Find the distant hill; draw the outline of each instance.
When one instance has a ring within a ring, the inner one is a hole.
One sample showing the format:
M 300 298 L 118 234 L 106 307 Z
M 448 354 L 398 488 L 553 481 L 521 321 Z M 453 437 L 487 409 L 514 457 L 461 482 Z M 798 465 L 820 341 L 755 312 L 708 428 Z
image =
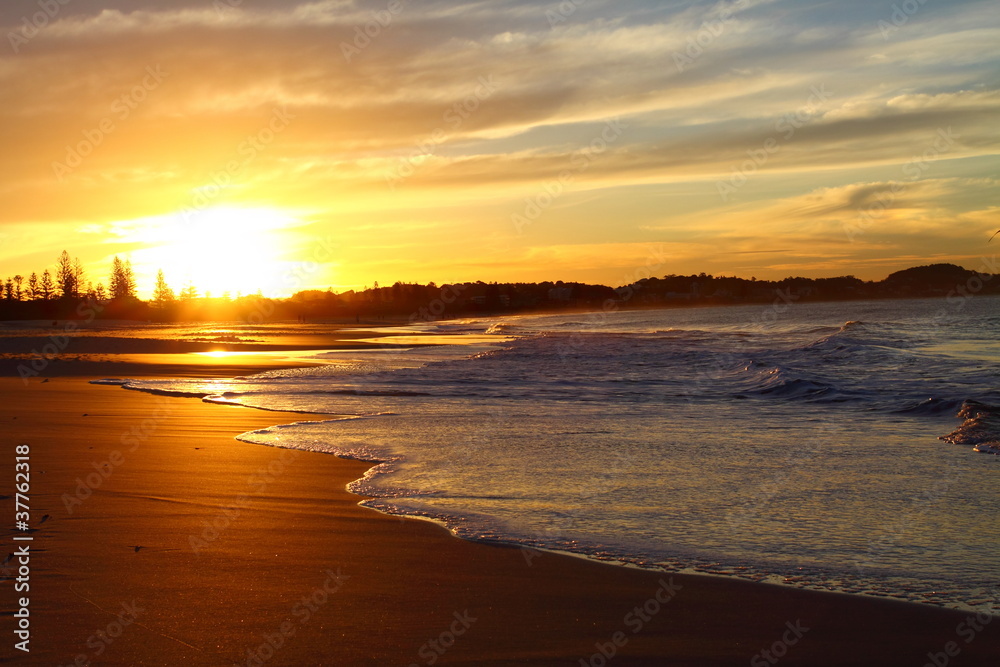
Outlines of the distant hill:
M 413 322 L 431 322 L 441 319 L 510 313 L 678 307 L 697 305 L 766 304 L 783 308 L 792 303 L 872 299 L 1000 295 L 1000 273 L 986 273 L 986 269 L 995 270 L 995 260 L 984 260 L 981 272 L 968 270 L 954 264 L 940 263 L 897 271 L 881 281 L 863 281 L 851 275 L 827 278 L 788 277 L 778 281 L 703 274 L 654 276 L 616 287 L 573 282 L 503 283 L 478 281 L 438 285 L 401 283 L 336 293 L 314 289 L 301 291 L 288 298 L 269 298 L 259 295 L 200 299 L 192 286 L 177 299 L 164 283 L 157 298 L 146 303 L 130 295 L 112 300 L 101 287 L 85 290 L 62 288 L 63 295 L 50 284 L 37 291 L 30 278 L 27 291 L 20 275 L 0 282 L 0 320 L 49 320 L 91 318 L 169 321 L 219 321 L 338 320 L 358 322 L 392 319 Z
M 884 281 L 888 287 L 903 287 L 921 291 L 930 290 L 952 290 L 957 285 L 965 284 L 971 277 L 977 275 L 975 271 L 968 270 L 956 265 L 947 263 L 940 263 L 909 268 L 890 274 Z

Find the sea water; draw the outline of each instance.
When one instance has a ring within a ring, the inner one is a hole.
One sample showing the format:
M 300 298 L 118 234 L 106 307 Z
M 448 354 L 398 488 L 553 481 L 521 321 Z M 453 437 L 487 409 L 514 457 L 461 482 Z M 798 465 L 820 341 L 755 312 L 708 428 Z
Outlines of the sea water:
M 411 348 L 320 353 L 321 365 L 234 379 L 127 381 L 125 387 L 269 409 L 313 413 L 300 422 L 243 434 L 242 441 L 381 461 L 350 489 L 373 498 L 363 503 L 381 511 L 440 519 L 459 537 L 521 545 L 527 563 L 543 548 L 672 571 L 712 573 L 805 587 L 893 597 L 966 609 L 1000 611 L 996 572 L 1000 571 L 1000 457 L 985 453 L 1000 440 L 1000 297 L 701 308 L 509 317 L 431 324 L 416 329 L 441 335 L 414 339 L 436 343 Z

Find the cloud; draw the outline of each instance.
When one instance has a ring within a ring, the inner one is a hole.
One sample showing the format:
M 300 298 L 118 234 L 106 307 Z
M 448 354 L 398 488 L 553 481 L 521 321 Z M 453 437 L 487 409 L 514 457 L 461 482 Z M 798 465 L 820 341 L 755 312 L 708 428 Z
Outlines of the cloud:
M 784 1 L 713 3 L 590 0 L 576 6 L 515 0 L 406 3 L 392 16 L 384 0 L 231 3 L 221 10 L 207 2 L 115 2 L 80 0 L 61 13 L 19 50 L 0 53 L 0 124 L 10 132 L 0 163 L 1 223 L 70 224 L 170 215 L 226 175 L 216 204 L 296 207 L 328 213 L 343 226 L 392 225 L 392 217 L 426 222 L 432 211 L 448 222 L 464 214 L 468 222 L 461 232 L 500 225 L 567 169 L 572 177 L 548 224 L 565 235 L 586 227 L 594 245 L 631 257 L 630 245 L 665 229 L 685 240 L 684 257 L 714 262 L 712 238 L 738 243 L 732 252 L 758 253 L 787 245 L 766 236 L 776 220 L 801 223 L 795 246 L 803 253 L 810 239 L 827 254 L 847 242 L 842 225 L 893 181 L 910 184 L 883 214 L 896 232 L 870 232 L 838 253 L 897 252 L 917 234 L 938 235 L 941 221 L 989 209 L 987 189 L 947 189 L 996 172 L 999 141 L 994 128 L 1000 105 L 999 20 L 972 1 L 925 7 L 886 37 L 877 26 L 892 10 L 857 0 L 833 5 Z M 541 246 L 510 264 L 596 262 L 589 250 L 564 248 L 553 231 L 551 254 Z M 247 140 L 263 133 L 276 108 L 294 119 L 248 159 Z M 640 223 L 597 220 L 591 210 L 628 207 L 627 190 L 643 200 L 630 209 Z M 161 85 L 133 99 L 149 65 L 169 73 Z M 82 145 L 89 155 L 61 181 L 53 170 Z M 684 216 L 649 212 L 663 203 L 650 192 L 670 192 Z M 921 156 L 934 149 L 942 130 L 955 139 L 922 168 Z M 0 21 L 15 31 L 22 17 L 5 6 Z M 424 235 L 428 248 L 450 247 L 433 228 Z M 717 183 L 743 182 L 726 201 L 720 198 Z M 612 141 L 600 141 L 609 120 L 624 128 Z M 383 261 L 405 264 L 404 249 L 396 248 Z M 753 160 L 771 140 L 777 148 L 758 164 Z M 497 83 L 489 95 L 478 95 L 484 78 Z M 401 167 L 414 172 L 398 183 L 391 178 Z

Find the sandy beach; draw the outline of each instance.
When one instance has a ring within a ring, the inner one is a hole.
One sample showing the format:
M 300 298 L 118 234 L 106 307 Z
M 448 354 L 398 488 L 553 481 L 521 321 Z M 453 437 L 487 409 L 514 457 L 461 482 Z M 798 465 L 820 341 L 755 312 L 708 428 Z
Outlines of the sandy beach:
M 344 488 L 370 465 L 329 456 L 246 444 L 233 439 L 240 432 L 301 420 L 303 415 L 257 411 L 88 384 L 88 378 L 53 375 L 22 381 L 8 366 L 0 384 L 3 449 L 13 472 L 15 446 L 29 444 L 31 461 L 30 654 L 15 650 L 12 632 L 17 560 L 8 563 L 2 588 L 6 625 L 3 660 L 26 665 L 431 665 L 435 664 L 644 665 L 924 665 L 989 665 L 1000 659 L 1000 623 L 928 606 L 751 583 L 718 577 L 666 574 L 592 562 L 569 556 L 461 541 L 434 523 L 386 516 L 365 508 Z M 115 360 L 119 376 L 203 375 L 205 368 L 177 355 L 176 363 L 157 366 Z M 243 359 L 244 367 L 225 366 L 212 371 L 250 373 L 256 369 Z M 0 506 L 11 517 L 15 501 L 5 496 Z M 5 531 L 6 552 L 15 550 L 12 530 Z
M 91 667 L 498 667 L 1000 667 L 1000 4 L 965 0 L 547 0 L 22 0 L 0 2 L 0 194 L 0 666 Z

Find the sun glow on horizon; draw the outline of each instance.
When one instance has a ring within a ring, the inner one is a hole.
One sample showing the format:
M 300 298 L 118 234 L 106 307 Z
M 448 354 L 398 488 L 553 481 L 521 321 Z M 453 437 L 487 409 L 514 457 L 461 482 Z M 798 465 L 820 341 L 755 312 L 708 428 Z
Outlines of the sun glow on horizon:
M 283 278 L 293 261 L 290 255 L 293 249 L 290 229 L 305 224 L 292 214 L 276 209 L 221 206 L 188 215 L 180 214 L 126 223 L 123 235 L 130 241 L 142 243 L 145 247 L 132 252 L 132 258 L 142 286 L 153 284 L 157 271 L 162 269 L 167 282 L 177 294 L 189 284 L 197 289 L 199 295 L 223 296 L 261 292 L 268 296 L 285 296 L 289 286 Z
M 0 52 L 0 91 L 5 143 L 0 158 L 0 262 L 3 280 L 55 272 L 62 250 L 79 259 L 91 286 L 107 288 L 114 255 L 131 260 L 140 298 L 150 298 L 159 268 L 176 293 L 189 283 L 200 292 L 281 296 L 308 290 L 358 291 L 373 284 L 569 281 L 621 286 L 640 273 L 733 275 L 773 280 L 851 275 L 871 281 L 912 266 L 946 262 L 978 270 L 1000 216 L 1000 136 L 994 131 L 1000 106 L 1000 14 L 968 0 L 931 4 L 898 26 L 885 3 L 778 0 L 746 2 L 576 2 L 572 13 L 550 22 L 538 2 L 419 3 L 393 17 L 392 30 L 362 55 L 342 49 L 371 18 L 369 3 L 344 0 L 227 0 L 225 17 L 204 2 L 86 0 L 70 4 L 39 26 L 24 25 L 24 3 L 0 3 L 0 18 L 14 47 Z

